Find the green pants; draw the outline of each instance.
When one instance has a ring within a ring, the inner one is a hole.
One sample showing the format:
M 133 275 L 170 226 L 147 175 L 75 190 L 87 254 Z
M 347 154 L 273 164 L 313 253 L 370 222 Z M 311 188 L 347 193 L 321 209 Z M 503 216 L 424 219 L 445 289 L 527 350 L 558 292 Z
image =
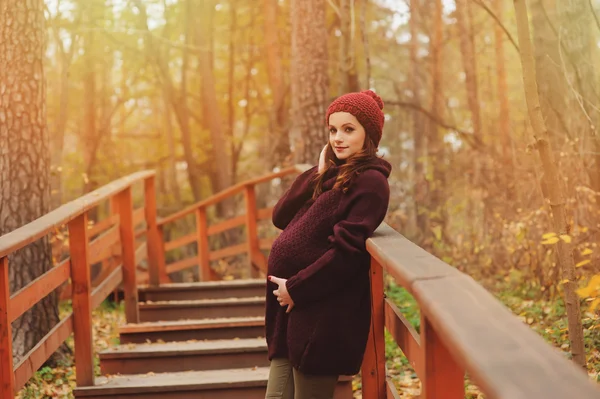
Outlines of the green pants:
M 276 358 L 271 361 L 266 395 L 265 399 L 333 399 L 334 391 L 339 376 L 317 376 L 304 374 L 293 368 L 287 359 Z

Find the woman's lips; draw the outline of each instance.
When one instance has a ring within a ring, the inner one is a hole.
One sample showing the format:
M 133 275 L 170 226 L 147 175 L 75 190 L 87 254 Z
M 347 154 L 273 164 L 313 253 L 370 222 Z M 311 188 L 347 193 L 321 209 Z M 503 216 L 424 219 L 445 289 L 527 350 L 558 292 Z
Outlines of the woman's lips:
M 338 151 L 341 151 L 349 147 L 337 147 L 337 146 L 334 148 Z

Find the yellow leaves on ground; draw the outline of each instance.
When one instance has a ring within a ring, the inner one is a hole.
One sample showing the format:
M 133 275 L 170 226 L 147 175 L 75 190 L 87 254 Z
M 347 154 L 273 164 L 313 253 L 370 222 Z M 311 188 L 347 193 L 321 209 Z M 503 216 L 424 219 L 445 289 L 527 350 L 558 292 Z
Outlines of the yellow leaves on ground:
M 590 307 L 593 310 L 597 308 L 600 304 L 600 275 L 596 275 L 591 278 L 586 286 L 578 289 L 577 292 L 580 297 L 585 298 L 591 300 Z
M 541 242 L 541 244 L 546 245 L 552 245 L 557 243 L 561 240 L 566 243 L 568 244 L 572 242 L 572 238 L 571 236 L 566 234 L 562 234 L 559 236 L 556 235 L 556 233 L 551 232 L 543 235 L 542 234 L 542 238 L 545 240 Z
M 589 259 L 585 259 L 587 260 L 584 260 L 580 262 L 575 265 L 577 267 L 581 267 L 585 265 L 590 263 L 592 261 Z

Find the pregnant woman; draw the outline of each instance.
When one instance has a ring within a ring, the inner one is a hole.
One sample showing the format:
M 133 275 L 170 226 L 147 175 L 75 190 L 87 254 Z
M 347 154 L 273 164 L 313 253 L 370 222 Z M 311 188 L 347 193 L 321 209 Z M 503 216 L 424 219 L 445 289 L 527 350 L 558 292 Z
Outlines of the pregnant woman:
M 384 219 L 389 201 L 388 179 L 392 165 L 376 155 L 384 123 L 383 102 L 376 93 L 368 90 L 357 93 L 348 93 L 338 98 L 328 107 L 326 120 L 329 131 L 329 141 L 320 154 L 318 165 L 299 175 L 275 206 L 272 219 L 275 226 L 284 230 L 273 244 L 268 263 L 266 314 L 266 336 L 271 364 L 266 399 L 331 399 L 339 375 L 356 375 L 360 369 L 368 336 L 371 316 L 369 275 L 370 259 L 365 242 Z

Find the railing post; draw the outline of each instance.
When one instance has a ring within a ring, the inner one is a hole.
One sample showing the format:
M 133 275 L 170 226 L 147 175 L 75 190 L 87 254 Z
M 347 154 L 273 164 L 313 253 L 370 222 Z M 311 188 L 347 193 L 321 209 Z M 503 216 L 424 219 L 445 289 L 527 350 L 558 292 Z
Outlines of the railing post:
M 131 188 L 130 186 L 116 195 L 114 199 L 115 211 L 119 214 L 120 220 L 119 225 L 122 251 L 124 296 L 125 306 L 126 323 L 139 323 L 138 296 L 136 278 L 135 251 L 135 237 L 133 221 L 133 206 Z
M 164 273 L 164 269 L 160 271 L 160 265 L 165 263 L 164 262 L 160 262 L 159 257 L 164 256 L 164 252 L 160 250 L 160 246 L 163 245 L 158 229 L 157 222 L 156 192 L 155 187 L 155 176 L 150 176 L 144 180 L 145 204 L 145 216 L 147 227 L 147 246 L 149 270 L 149 284 L 152 286 L 156 286 L 160 285 L 161 279 L 161 272 Z
M 370 272 L 371 296 L 371 324 L 369 336 L 361 369 L 362 383 L 362 395 L 364 399 L 386 399 L 386 394 L 385 344 L 384 329 L 385 325 L 384 300 L 383 268 L 376 260 L 372 258 Z
M 255 264 L 258 268 L 263 268 L 266 266 L 261 258 L 262 254 L 260 251 L 257 224 L 258 215 L 257 212 L 255 186 L 251 184 L 245 186 L 244 194 L 246 206 L 246 223 L 248 247 L 248 255 L 251 277 L 258 277 L 258 270 L 252 265 Z
M 165 246 L 164 239 L 164 234 L 163 225 L 159 225 L 157 228 L 158 239 L 159 245 L 157 252 L 159 254 L 157 259 L 158 263 L 159 277 L 160 284 L 165 284 L 170 282 L 170 279 L 166 271 L 165 251 L 164 244 Z
M 423 346 L 424 368 L 424 375 L 422 378 L 422 390 L 424 399 L 464 399 L 464 370 L 457 364 L 452 356 L 427 318 L 422 313 L 420 330 L 421 338 L 421 345 Z
M 88 222 L 87 211 L 68 223 L 72 287 L 72 299 L 75 351 L 76 381 L 78 386 L 94 386 L 94 362 L 93 357 L 91 291 L 90 270 L 88 262 L 88 241 L 87 228 Z
M 196 211 L 197 241 L 198 255 L 198 264 L 200 279 L 202 281 L 211 281 L 211 275 L 209 255 L 208 230 L 208 225 L 206 207 L 199 207 Z
M 14 375 L 13 364 L 12 341 L 12 335 L 9 311 L 10 305 L 10 296 L 9 273 L 8 269 L 9 265 L 7 256 L 0 258 L 0 398 L 10 398 L 14 396 Z

